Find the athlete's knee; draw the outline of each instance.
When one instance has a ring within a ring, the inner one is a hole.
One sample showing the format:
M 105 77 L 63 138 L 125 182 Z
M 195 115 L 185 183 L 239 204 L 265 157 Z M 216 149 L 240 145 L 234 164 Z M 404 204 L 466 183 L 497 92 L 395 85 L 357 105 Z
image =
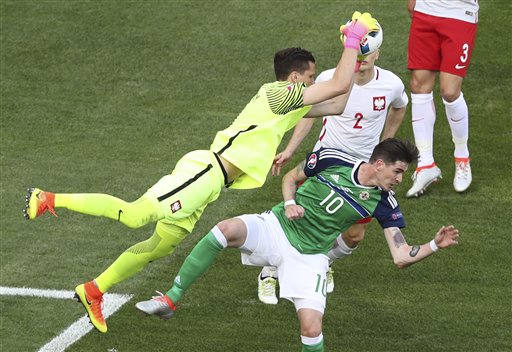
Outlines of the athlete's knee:
M 453 102 L 459 98 L 461 93 L 461 91 L 459 87 L 455 86 L 443 86 L 445 87 L 440 87 L 440 92 L 442 97 L 445 101 L 449 103 Z
M 301 326 L 301 333 L 300 331 L 301 336 L 312 338 L 320 336 L 322 333 L 322 328 L 321 324 L 317 325 L 317 324 L 306 325 L 305 327 Z
M 155 231 L 150 238 L 144 241 L 138 243 L 129 248 L 127 252 L 134 254 L 145 260 L 149 262 L 154 261 L 161 258 L 166 256 L 172 253 L 176 247 L 176 245 L 164 239 Z
M 158 222 L 157 226 L 153 235 L 161 239 L 155 249 L 155 255 L 161 257 L 169 255 L 174 252 L 175 248 L 188 236 L 189 232 L 183 228 L 170 224 Z
M 315 309 L 309 308 L 302 308 L 298 310 L 298 314 L 300 325 L 300 331 L 302 336 L 313 337 L 319 336 L 322 332 L 322 327 L 323 313 Z M 296 305 L 301 303 L 296 301 Z
M 228 247 L 239 247 L 244 244 L 246 237 L 246 233 L 247 233 L 245 225 L 243 221 L 237 218 L 230 219 L 219 222 L 216 226 L 220 231 L 226 239 Z
M 426 94 L 432 92 L 435 84 L 435 73 L 429 72 L 431 71 L 427 71 L 421 70 L 423 71 L 413 71 L 410 82 L 410 88 L 412 93 L 419 94 Z
M 350 228 L 343 232 L 342 237 L 345 242 L 346 243 L 351 247 L 355 247 L 357 244 L 363 240 L 365 236 L 365 232 L 368 224 L 366 223 L 364 224 L 356 224 L 351 226 Z

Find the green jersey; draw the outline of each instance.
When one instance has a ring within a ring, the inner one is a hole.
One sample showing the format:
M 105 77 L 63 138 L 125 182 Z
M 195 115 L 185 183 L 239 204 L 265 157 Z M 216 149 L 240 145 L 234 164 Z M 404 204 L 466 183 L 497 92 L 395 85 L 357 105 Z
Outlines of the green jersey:
M 304 106 L 303 99 L 303 94 L 306 87 L 304 83 L 293 84 L 289 82 L 277 81 L 272 83 L 264 84 L 230 126 L 224 130 L 218 132 L 211 146 L 210 150 L 220 155 L 245 173 L 231 184 L 231 188 L 247 189 L 261 187 L 264 183 L 271 166 L 278 147 L 285 133 L 296 125 L 299 120 L 309 112 L 312 106 Z
M 358 180 L 359 167 L 365 162 L 336 149 L 323 148 L 309 155 L 304 170 L 309 179 L 297 189 L 295 202 L 305 208 L 304 217 L 293 221 L 288 219 L 285 214 L 283 202 L 271 208 L 277 217 L 290 243 L 300 252 L 305 254 L 326 253 L 331 249 L 333 242 L 339 234 L 346 230 L 352 225 L 364 219 L 375 217 L 383 228 L 392 227 L 404 227 L 405 223 L 399 206 L 392 191 L 384 191 L 377 187 L 369 187 L 361 185 Z

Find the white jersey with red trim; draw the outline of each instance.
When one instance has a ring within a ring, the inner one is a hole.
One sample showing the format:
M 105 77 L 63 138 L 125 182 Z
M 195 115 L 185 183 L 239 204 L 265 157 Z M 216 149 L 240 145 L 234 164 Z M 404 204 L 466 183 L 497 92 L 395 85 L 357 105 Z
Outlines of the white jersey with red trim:
M 426 14 L 438 17 L 451 18 L 460 20 L 471 23 L 478 23 L 478 15 L 479 7 L 478 0 L 416 0 L 415 9 L 413 10 Z
M 315 150 L 321 147 L 330 148 L 337 148 L 368 162 L 374 148 L 379 142 L 385 123 L 389 107 L 400 108 L 405 107 L 409 102 L 403 83 L 400 78 L 390 71 L 374 66 L 374 79 L 362 86 L 354 84 L 344 111 L 341 115 L 325 116 L 323 120 L 323 126 Z M 333 76 L 334 68 L 322 72 L 317 78 L 317 82 L 329 80 Z

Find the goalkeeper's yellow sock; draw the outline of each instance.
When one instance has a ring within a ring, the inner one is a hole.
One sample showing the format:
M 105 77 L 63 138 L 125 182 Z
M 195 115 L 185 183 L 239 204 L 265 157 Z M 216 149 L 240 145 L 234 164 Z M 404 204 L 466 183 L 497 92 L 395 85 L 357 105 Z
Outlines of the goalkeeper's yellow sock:
M 55 207 L 62 207 L 77 212 L 89 215 L 106 217 L 120 222 L 132 228 L 138 228 L 148 223 L 158 220 L 158 214 L 155 206 L 147 197 L 143 196 L 134 202 L 127 202 L 116 197 L 105 194 L 95 194 L 91 193 L 79 194 L 60 194 L 55 194 Z
M 102 273 L 94 280 L 101 291 L 106 292 L 114 285 L 132 276 L 145 267 L 148 263 L 156 260 L 171 254 L 189 233 L 185 229 L 172 225 L 159 223 L 154 233 L 150 238 L 131 247 L 123 253 Z

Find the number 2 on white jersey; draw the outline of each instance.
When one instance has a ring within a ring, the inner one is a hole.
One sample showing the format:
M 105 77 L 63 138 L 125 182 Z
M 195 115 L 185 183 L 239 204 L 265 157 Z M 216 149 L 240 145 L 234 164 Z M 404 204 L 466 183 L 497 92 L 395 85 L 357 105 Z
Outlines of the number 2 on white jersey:
M 356 120 L 356 121 L 353 127 L 355 129 L 362 129 L 363 127 L 360 123 L 363 118 L 363 114 L 361 113 L 356 113 L 354 117 Z

